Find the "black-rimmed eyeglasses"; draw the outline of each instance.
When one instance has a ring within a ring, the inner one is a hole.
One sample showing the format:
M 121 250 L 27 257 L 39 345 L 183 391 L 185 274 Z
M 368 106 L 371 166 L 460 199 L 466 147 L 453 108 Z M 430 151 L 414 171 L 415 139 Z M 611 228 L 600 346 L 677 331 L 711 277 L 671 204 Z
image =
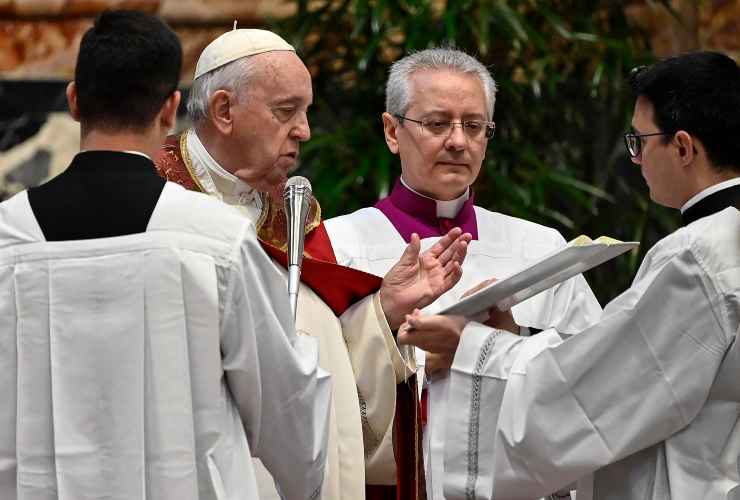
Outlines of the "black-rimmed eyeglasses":
M 393 115 L 400 120 L 407 120 L 411 122 L 419 124 L 423 130 L 429 131 L 433 136 L 447 136 L 455 126 L 460 126 L 467 137 L 474 139 L 479 139 L 483 137 L 490 139 L 495 134 L 495 123 L 491 121 L 469 120 L 465 120 L 458 122 L 447 120 L 430 119 L 420 120 L 412 119 L 402 115 Z
M 624 133 L 624 139 L 625 145 L 630 156 L 634 158 L 640 156 L 642 148 L 642 138 L 652 136 L 671 135 L 665 132 L 660 132 L 644 134 L 636 134 L 632 132 Z

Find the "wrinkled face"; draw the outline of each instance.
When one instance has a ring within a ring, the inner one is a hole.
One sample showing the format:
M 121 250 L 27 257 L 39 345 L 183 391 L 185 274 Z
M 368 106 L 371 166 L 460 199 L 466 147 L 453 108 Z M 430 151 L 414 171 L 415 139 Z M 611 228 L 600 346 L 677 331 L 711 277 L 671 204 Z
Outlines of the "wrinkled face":
M 233 109 L 234 127 L 230 143 L 230 155 L 241 159 L 235 169 L 240 177 L 252 187 L 262 192 L 282 191 L 289 170 L 295 167 L 298 159 L 300 142 L 310 139 L 310 130 L 307 118 L 307 110 L 313 99 L 310 73 L 296 54 L 288 51 L 277 51 L 256 55 L 260 64 L 247 83 L 246 96 L 240 96 Z
M 451 200 L 461 195 L 477 178 L 485 155 L 488 140 L 483 134 L 478 138 L 470 138 L 460 126 L 453 126 L 449 133 L 441 136 L 434 135 L 419 124 L 406 120 L 402 122 L 385 112 L 383 117 L 386 141 L 391 151 L 400 155 L 404 180 L 416 191 L 439 200 Z M 458 122 L 467 120 L 488 121 L 487 108 L 483 84 L 477 76 L 459 73 L 449 70 L 422 70 L 413 73 L 409 78 L 410 104 L 404 116 L 417 120 L 438 120 Z
M 641 154 L 631 160 L 641 166 L 641 172 L 649 188 L 650 196 L 653 201 L 665 206 L 676 208 L 682 206 L 685 196 L 683 182 L 683 172 L 676 160 L 676 156 L 672 150 L 676 147 L 673 141 L 665 142 L 666 136 L 652 136 L 641 138 Z M 645 134 L 661 132 L 654 119 L 654 108 L 651 102 L 643 96 L 639 96 L 636 102 L 633 114 L 632 127 L 636 134 Z

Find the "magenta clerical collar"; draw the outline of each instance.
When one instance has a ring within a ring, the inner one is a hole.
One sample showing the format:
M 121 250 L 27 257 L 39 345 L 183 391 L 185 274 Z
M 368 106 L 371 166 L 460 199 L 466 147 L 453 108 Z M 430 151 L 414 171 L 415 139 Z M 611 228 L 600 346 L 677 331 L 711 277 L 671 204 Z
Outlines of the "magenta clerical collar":
M 478 239 L 477 223 L 473 204 L 474 198 L 472 191 L 455 218 L 451 219 L 437 217 L 437 205 L 436 200 L 428 198 L 414 192 L 408 188 L 398 178 L 390 195 L 377 202 L 375 207 L 386 216 L 406 242 L 410 242 L 411 234 L 415 232 L 422 238 L 441 236 L 453 227 L 460 227 L 463 231 L 471 234 L 474 239 Z

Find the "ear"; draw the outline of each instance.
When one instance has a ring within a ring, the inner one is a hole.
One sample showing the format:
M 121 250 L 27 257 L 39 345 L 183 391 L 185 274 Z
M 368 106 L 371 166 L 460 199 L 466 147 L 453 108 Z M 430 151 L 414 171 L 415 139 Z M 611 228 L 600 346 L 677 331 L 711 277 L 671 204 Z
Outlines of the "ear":
M 401 126 L 397 119 L 387 112 L 383 112 L 382 117 L 385 139 L 390 151 L 394 154 L 398 154 L 399 150 L 397 136 L 397 128 Z
M 160 118 L 163 130 L 170 131 L 174 126 L 176 121 L 177 113 L 181 99 L 181 94 L 179 90 L 175 90 L 165 101 L 162 108 Z
M 80 117 L 79 110 L 77 102 L 77 98 L 76 85 L 74 81 L 73 81 L 68 84 L 66 91 L 66 95 L 70 114 L 75 121 L 80 122 Z
M 214 92 L 210 97 L 208 101 L 208 117 L 213 126 L 223 135 L 231 135 L 233 128 L 233 122 L 232 105 L 234 104 L 233 97 L 233 93 L 223 89 Z
M 683 130 L 679 130 L 674 136 L 674 140 L 676 144 L 678 157 L 680 164 L 685 166 L 692 163 L 697 153 L 695 147 L 695 143 L 691 135 L 687 132 Z

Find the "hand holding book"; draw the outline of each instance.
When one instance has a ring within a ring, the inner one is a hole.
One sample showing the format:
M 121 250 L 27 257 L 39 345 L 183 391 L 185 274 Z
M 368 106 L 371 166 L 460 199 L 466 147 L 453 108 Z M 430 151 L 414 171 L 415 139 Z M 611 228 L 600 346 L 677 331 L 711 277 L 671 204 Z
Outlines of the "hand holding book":
M 474 319 L 493 328 L 507 330 L 518 335 L 520 328 L 516 323 L 509 309 L 502 311 L 494 306 Z M 460 297 L 462 299 L 498 281 L 496 278 L 489 278 L 468 290 Z
M 561 282 L 639 246 L 639 242 L 623 242 L 603 235 L 595 240 L 583 235 L 569 242 L 565 247 L 549 254 L 527 267 L 507 277 L 495 281 L 487 280 L 478 285 L 470 295 L 464 296 L 456 303 L 439 312 L 445 315 L 462 315 L 470 318 L 474 318 L 494 307 L 504 311 L 525 300 Z

